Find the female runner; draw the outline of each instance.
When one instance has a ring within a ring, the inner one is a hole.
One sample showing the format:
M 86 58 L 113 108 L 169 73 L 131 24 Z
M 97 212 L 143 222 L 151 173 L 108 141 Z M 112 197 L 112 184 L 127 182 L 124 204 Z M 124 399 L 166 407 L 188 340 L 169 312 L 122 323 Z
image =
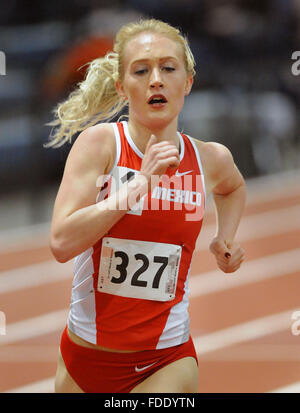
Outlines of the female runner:
M 116 37 L 113 52 L 90 63 L 86 78 L 56 110 L 55 129 L 48 146 L 57 147 L 70 140 L 75 133 L 81 131 L 70 151 L 54 207 L 50 239 L 50 246 L 55 258 L 62 263 L 75 258 L 71 303 L 66 328 L 62 334 L 55 385 L 55 392 L 99 392 L 103 393 L 140 392 L 198 392 L 198 371 L 197 358 L 189 330 L 188 299 L 188 279 L 191 260 L 197 238 L 201 228 L 206 197 L 212 192 L 216 208 L 217 227 L 210 248 L 220 269 L 226 273 L 236 271 L 244 260 L 244 251 L 234 240 L 245 203 L 245 183 L 228 149 L 221 144 L 202 142 L 177 131 L 178 116 L 183 106 L 185 97 L 190 93 L 195 73 L 193 56 L 186 40 L 177 29 L 161 21 L 150 19 L 123 26 Z M 108 121 L 128 105 L 128 121 L 112 122 Z

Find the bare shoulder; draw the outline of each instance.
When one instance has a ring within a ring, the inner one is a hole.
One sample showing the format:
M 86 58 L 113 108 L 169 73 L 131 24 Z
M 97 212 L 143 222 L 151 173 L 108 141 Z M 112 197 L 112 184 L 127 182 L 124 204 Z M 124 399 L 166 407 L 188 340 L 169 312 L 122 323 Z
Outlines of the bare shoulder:
M 198 149 L 206 181 L 211 190 L 219 180 L 221 176 L 224 178 L 231 175 L 235 167 L 234 161 L 232 155 L 230 151 L 225 145 L 215 142 L 206 142 L 202 141 L 192 138 Z
M 80 134 L 74 143 L 71 149 L 67 160 L 67 164 L 75 164 L 90 168 L 99 166 L 99 168 L 103 168 L 105 173 L 109 170 L 114 158 L 115 150 L 115 142 L 112 124 L 108 123 L 104 123 L 93 126 L 86 129 L 82 132 Z
M 102 124 L 88 128 L 82 132 L 80 134 L 74 143 L 69 153 L 61 182 L 56 199 L 54 211 L 53 222 L 58 222 L 62 219 L 78 209 L 91 205 L 95 202 L 99 189 L 99 178 L 107 174 L 112 161 L 114 143 L 113 134 L 113 128 L 111 124 Z
M 201 157 L 201 159 L 211 161 L 228 162 L 232 162 L 233 160 L 232 155 L 230 151 L 225 145 L 215 142 L 206 142 L 198 140 L 194 138 L 192 138 L 198 149 Z

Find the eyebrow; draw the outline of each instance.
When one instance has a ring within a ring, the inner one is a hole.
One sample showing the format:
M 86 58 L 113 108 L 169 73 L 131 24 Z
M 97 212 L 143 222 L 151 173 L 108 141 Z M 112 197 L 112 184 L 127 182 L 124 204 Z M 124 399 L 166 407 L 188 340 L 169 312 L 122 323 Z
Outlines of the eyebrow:
M 132 65 L 136 63 L 140 63 L 147 62 L 152 60 L 154 59 L 145 58 L 141 58 L 143 59 L 138 59 L 133 61 L 131 64 Z M 178 59 L 174 56 L 165 56 L 158 59 L 159 60 L 165 60 L 172 59 L 178 61 Z

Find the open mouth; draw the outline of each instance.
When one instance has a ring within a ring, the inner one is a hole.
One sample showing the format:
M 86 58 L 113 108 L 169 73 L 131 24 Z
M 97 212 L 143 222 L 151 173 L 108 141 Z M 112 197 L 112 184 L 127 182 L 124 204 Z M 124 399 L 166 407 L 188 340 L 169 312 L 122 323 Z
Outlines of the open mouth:
M 167 103 L 167 99 L 162 95 L 152 95 L 148 100 L 148 104 L 157 106 L 161 105 L 165 103 Z

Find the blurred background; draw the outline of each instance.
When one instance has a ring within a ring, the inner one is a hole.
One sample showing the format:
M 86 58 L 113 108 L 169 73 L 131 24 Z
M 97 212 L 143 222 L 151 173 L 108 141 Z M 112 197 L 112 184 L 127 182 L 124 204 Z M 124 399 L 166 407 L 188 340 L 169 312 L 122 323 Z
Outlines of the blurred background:
M 6 55 L 6 74 L 0 77 L 0 161 L 1 203 L 8 214 L 15 205 L 18 193 L 27 205 L 25 220 L 35 222 L 42 221 L 49 212 L 44 200 L 52 190 L 56 192 L 70 144 L 60 149 L 46 149 L 42 146 L 48 139 L 50 127 L 45 124 L 52 119 L 52 110 L 56 104 L 67 96 L 84 75 L 85 68 L 80 68 L 87 62 L 104 54 L 112 48 L 114 35 L 123 24 L 141 17 L 153 17 L 161 19 L 181 28 L 188 38 L 195 57 L 197 73 L 192 93 L 187 99 L 180 121 L 180 127 L 195 138 L 221 142 L 229 147 L 241 172 L 247 178 L 299 168 L 300 162 L 299 114 L 300 106 L 300 77 L 292 74 L 292 53 L 300 48 L 300 1 L 296 0 L 155 0 L 148 2 L 137 0 L 66 0 L 58 2 L 11 0 L 0 10 L 0 49 Z M 0 228 L 21 224 L 21 210 L 17 220 L 1 219 Z
M 226 392 L 271 391 L 277 388 L 300 391 L 299 328 L 292 336 L 290 329 L 292 314 L 299 310 L 300 268 L 300 133 L 300 64 L 291 56 L 297 51 L 300 60 L 300 0 L 65 0 L 57 2 L 38 0 L 9 0 L 0 9 L 0 106 L 0 309 L 7 318 L 7 336 L 0 336 L 0 391 L 52 392 L 60 333 L 65 324 L 72 280 L 72 262 L 62 265 L 55 262 L 49 251 L 48 237 L 53 205 L 71 144 L 58 149 L 44 149 L 51 129 L 46 123 L 52 120 L 52 111 L 58 102 L 64 99 L 84 77 L 86 63 L 112 50 L 114 36 L 123 24 L 144 17 L 158 18 L 180 28 L 187 37 L 196 61 L 196 75 L 192 93 L 187 97 L 180 119 L 179 129 L 198 139 L 223 143 L 229 148 L 248 185 L 248 202 L 239 237 L 244 244 L 248 260 L 237 277 L 229 280 L 218 272 L 207 247 L 214 230 L 213 211 L 209 210 L 196 252 L 192 274 L 192 331 L 195 335 L 201 370 L 199 390 Z M 246 338 L 251 341 L 239 346 Z

